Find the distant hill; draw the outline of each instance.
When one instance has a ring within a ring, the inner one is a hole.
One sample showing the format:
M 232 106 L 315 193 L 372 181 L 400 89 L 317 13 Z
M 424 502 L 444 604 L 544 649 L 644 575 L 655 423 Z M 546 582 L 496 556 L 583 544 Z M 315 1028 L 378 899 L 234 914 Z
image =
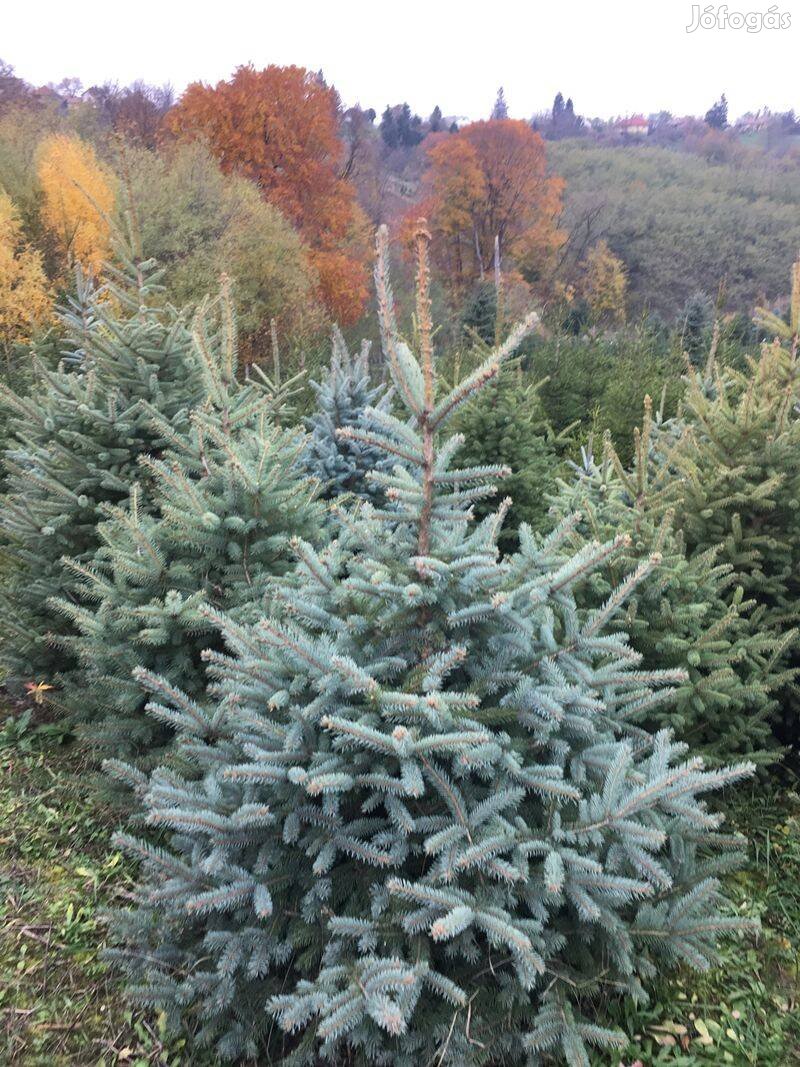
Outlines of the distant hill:
M 706 155 L 643 144 L 615 147 L 599 146 L 586 140 L 566 140 L 547 144 L 552 170 L 566 178 L 564 227 L 570 234 L 565 260 L 576 262 L 594 242 L 603 238 L 628 266 L 632 309 L 648 309 L 673 317 L 692 294 L 702 290 L 714 299 L 723 283 L 726 308 L 748 312 L 756 302 L 779 303 L 786 295 L 789 264 L 796 258 L 800 247 L 800 161 L 794 153 L 780 156 L 739 145 L 730 150 L 720 145 L 721 161 L 714 158 L 714 144 L 706 145 Z

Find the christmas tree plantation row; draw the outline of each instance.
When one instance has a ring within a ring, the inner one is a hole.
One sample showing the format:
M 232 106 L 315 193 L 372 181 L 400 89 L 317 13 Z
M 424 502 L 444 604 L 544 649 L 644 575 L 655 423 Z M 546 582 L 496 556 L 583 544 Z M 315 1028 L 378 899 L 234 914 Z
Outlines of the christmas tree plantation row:
M 704 969 L 731 927 L 717 876 L 741 861 L 741 843 L 704 796 L 747 776 L 795 739 L 794 638 L 797 511 L 796 315 L 744 373 L 718 367 L 713 350 L 703 371 L 688 376 L 680 415 L 664 421 L 647 409 L 629 470 L 609 442 L 557 479 L 557 446 L 536 415 L 514 417 L 525 384 L 507 362 L 538 321 L 533 313 L 451 388 L 438 379 L 429 299 L 428 234 L 422 225 L 415 236 L 417 283 L 414 337 L 400 336 L 389 282 L 387 236 L 379 233 L 376 277 L 383 357 L 392 390 L 370 381 L 368 351 L 353 359 L 339 334 L 305 434 L 295 424 L 288 404 L 292 384 L 239 373 L 235 321 L 226 284 L 189 319 L 163 301 L 157 268 L 123 252 L 100 289 L 83 283 L 63 322 L 70 344 L 59 367 L 40 366 L 30 391 L 1 391 L 7 418 L 3 484 L 2 660 L 10 682 L 54 685 L 64 715 L 86 734 L 136 811 L 119 844 L 141 862 L 136 897 L 112 921 L 113 953 L 133 996 L 224 1058 L 295 1064 L 586 1064 L 591 1047 L 622 1045 L 625 1037 L 603 1023 L 609 996 L 643 998 L 652 977 L 679 962 Z

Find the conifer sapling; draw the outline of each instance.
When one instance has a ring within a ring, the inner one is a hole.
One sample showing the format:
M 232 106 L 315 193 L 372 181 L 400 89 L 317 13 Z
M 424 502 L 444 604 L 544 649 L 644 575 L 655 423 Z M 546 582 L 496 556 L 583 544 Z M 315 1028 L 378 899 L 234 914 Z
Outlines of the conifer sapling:
M 228 281 L 224 278 L 218 299 L 199 308 L 193 321 L 190 372 L 203 385 L 203 396 L 181 428 L 174 428 L 155 408 L 148 408 L 153 433 L 163 438 L 167 445 L 162 457 L 142 456 L 138 474 L 147 487 L 146 493 L 134 484 L 129 503 L 102 508 L 106 520 L 99 528 L 101 546 L 89 564 L 68 560 L 82 601 L 59 599 L 53 605 L 70 620 L 77 636 L 62 640 L 79 664 L 64 680 L 64 701 L 76 717 L 88 722 L 91 740 L 111 752 L 136 755 L 168 738 L 169 732 L 144 713 L 145 696 L 132 674 L 135 668 L 155 671 L 194 697 L 202 696 L 206 679 L 200 653 L 217 642 L 217 633 L 201 610 L 210 604 L 240 622 L 260 612 L 269 577 L 289 568 L 289 537 L 301 535 L 314 542 L 322 523 L 322 508 L 314 498 L 315 484 L 304 475 L 301 459 L 305 436 L 279 424 L 289 382 L 280 391 L 254 367 L 247 381 L 239 381 L 236 320 Z
M 551 498 L 553 521 L 562 521 L 578 511 L 582 515 L 570 538 L 576 551 L 593 539 L 603 541 L 626 533 L 630 542 L 576 592 L 578 603 L 585 609 L 597 607 L 624 578 L 652 556 L 659 559 L 610 625 L 628 633 L 646 668 L 686 667 L 687 679 L 678 686 L 674 703 L 657 708 L 645 724 L 650 727 L 670 726 L 678 736 L 716 762 L 744 755 L 766 761 L 779 756 L 770 725 L 777 694 L 790 678 L 783 661 L 795 635 L 773 626 L 753 600 L 746 598 L 732 564 L 720 558 L 724 547 L 710 544 L 689 555 L 681 532 L 675 528 L 675 508 L 680 506 L 684 485 L 667 464 L 656 459 L 654 441 L 662 440 L 648 396 L 642 426 L 635 431 L 632 467 L 626 469 L 606 434 L 601 461 L 594 458 L 591 441 L 569 479 L 560 479 L 559 492 Z
M 54 647 L 52 639 L 69 631 L 51 604 L 51 597 L 74 597 L 74 579 L 61 561 L 66 556 L 87 563 L 99 545 L 97 530 L 103 504 L 119 504 L 127 498 L 141 454 L 158 455 L 164 446 L 163 432 L 154 429 L 149 409 L 157 410 L 169 425 L 179 425 L 200 393 L 200 381 L 189 371 L 190 334 L 182 315 L 164 301 L 155 263 L 141 262 L 120 244 L 117 254 L 120 268 L 107 267 L 106 281 L 98 288 L 79 276 L 77 294 L 61 317 L 66 336 L 64 360 L 54 371 L 38 365 L 36 382 L 28 392 L 18 393 L 0 382 L 0 403 L 8 413 L 4 491 L 0 504 L 0 543 L 12 562 L 0 581 L 0 609 L 4 622 L 0 658 L 11 679 L 53 681 L 56 671 L 65 666 L 65 649 Z
M 507 505 L 475 525 L 471 507 L 492 493 L 505 468 L 458 468 L 459 437 L 442 437 L 449 418 L 491 380 L 536 319 L 531 315 L 468 377 L 443 396 L 437 396 L 428 286 L 428 234 L 421 224 L 416 237 L 418 358 L 397 330 L 387 272 L 387 236 L 381 230 L 376 274 L 384 352 L 405 417 L 368 410 L 369 426 L 348 432 L 398 460 L 392 472 L 372 474 L 388 500 L 384 508 L 339 509 L 339 537 L 321 552 L 298 540 L 298 570 L 275 583 L 271 613 L 249 626 L 219 617 L 229 652 L 208 657 L 217 704 L 209 711 L 157 678 L 147 678 L 156 715 L 169 715 L 195 768 L 187 778 L 163 771 L 138 779 L 146 821 L 162 833 L 158 846 L 123 834 L 117 842 L 143 863 L 135 905 L 115 918 L 116 955 L 140 1000 L 185 1020 L 223 1057 L 309 1065 L 324 1062 L 401 1067 L 529 1063 L 552 1052 L 573 1065 L 588 1064 L 587 1046 L 620 1044 L 620 1036 L 584 1014 L 587 998 L 605 987 L 641 996 L 641 982 L 672 961 L 707 966 L 718 937 L 736 922 L 722 915 L 716 872 L 735 860 L 736 841 L 717 832 L 721 817 L 706 809 L 702 795 L 750 773 L 750 765 L 709 771 L 665 730 L 652 736 L 628 723 L 669 697 L 682 671 L 643 672 L 625 636 L 606 627 L 636 582 L 626 580 L 599 609 L 582 618 L 572 588 L 620 547 L 619 540 L 568 551 L 569 520 L 541 544 L 523 526 L 520 554 L 503 560 L 496 543 Z
M 383 452 L 369 444 L 338 431 L 363 425 L 365 409 L 374 407 L 381 411 L 388 411 L 391 397 L 384 384 L 372 385 L 370 381 L 369 342 L 363 342 L 359 355 L 353 359 L 339 328 L 333 328 L 331 361 L 319 383 L 312 381 L 318 408 L 305 422 L 310 437 L 305 454 L 307 468 L 321 483 L 323 495 L 330 499 L 347 493 L 367 499 L 380 497 L 379 487 L 366 479 L 370 470 L 390 470 L 392 465 Z

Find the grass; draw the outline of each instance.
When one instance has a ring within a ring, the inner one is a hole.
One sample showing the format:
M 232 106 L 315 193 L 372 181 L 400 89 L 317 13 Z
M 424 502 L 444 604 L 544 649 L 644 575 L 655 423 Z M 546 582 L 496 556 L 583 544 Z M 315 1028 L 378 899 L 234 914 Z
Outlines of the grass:
M 63 744 L 15 718 L 0 729 L 0 1063 L 12 1067 L 113 1067 L 196 1067 L 198 1062 L 181 1038 L 167 1038 L 162 1020 L 133 1013 L 99 955 L 105 938 L 101 912 L 131 889 L 133 871 L 108 841 L 119 815 L 97 801 L 88 756 L 78 744 Z M 703 976 L 685 972 L 659 985 L 645 1009 L 626 1004 L 618 1006 L 616 1023 L 632 1036 L 628 1050 L 611 1058 L 598 1057 L 597 1064 L 692 1067 L 727 1064 L 769 1067 L 800 1062 L 800 794 L 776 786 L 739 795 L 731 807 L 731 821 L 753 841 L 750 866 L 730 880 L 729 888 L 738 914 L 759 918 L 764 929 L 758 942 L 741 936 L 724 947 L 721 966 Z
M 132 1013 L 98 953 L 105 940 L 101 912 L 132 885 L 131 871 L 109 843 L 115 815 L 97 802 L 86 754 L 75 744 L 41 750 L 35 735 L 7 729 L 0 734 L 0 744 L 12 734 L 15 744 L 0 747 L 0 1064 L 29 1067 L 95 1067 L 189 1064 L 182 1040 L 166 1040 L 161 1022 Z
M 800 793 L 774 784 L 741 790 L 728 809 L 730 823 L 751 840 L 750 864 L 726 882 L 736 915 L 761 921 L 761 935 L 756 939 L 743 935 L 728 941 L 722 948 L 720 965 L 705 974 L 686 971 L 654 988 L 648 1007 L 620 1006 L 616 1023 L 633 1037 L 623 1056 L 601 1062 L 649 1065 L 668 1064 L 677 1067 L 709 1067 L 727 1064 L 769 1066 L 800 1064 Z

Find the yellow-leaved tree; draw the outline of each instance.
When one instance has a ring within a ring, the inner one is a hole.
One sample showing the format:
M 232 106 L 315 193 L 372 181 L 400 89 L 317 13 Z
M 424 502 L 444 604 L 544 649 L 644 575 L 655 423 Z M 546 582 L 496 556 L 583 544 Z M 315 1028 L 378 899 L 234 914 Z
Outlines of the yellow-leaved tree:
M 623 261 L 613 253 L 605 241 L 601 239 L 586 255 L 583 266 L 582 292 L 591 310 L 593 318 L 599 323 L 619 325 L 625 323 L 626 311 L 627 275 Z
M 87 272 L 97 274 L 108 257 L 110 248 L 110 217 L 113 211 L 115 199 L 113 176 L 100 162 L 91 146 L 74 137 L 57 134 L 45 138 L 40 148 L 37 171 L 42 197 L 41 218 L 44 226 L 52 237 L 68 269 L 78 264 Z
M 0 188 L 0 352 L 8 359 L 13 344 L 29 342 L 38 328 L 45 326 L 52 316 L 52 297 L 40 254 L 24 242 L 19 216 L 9 196 Z

